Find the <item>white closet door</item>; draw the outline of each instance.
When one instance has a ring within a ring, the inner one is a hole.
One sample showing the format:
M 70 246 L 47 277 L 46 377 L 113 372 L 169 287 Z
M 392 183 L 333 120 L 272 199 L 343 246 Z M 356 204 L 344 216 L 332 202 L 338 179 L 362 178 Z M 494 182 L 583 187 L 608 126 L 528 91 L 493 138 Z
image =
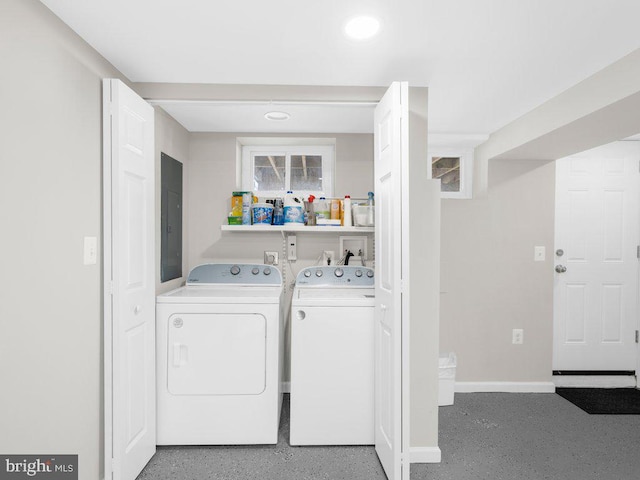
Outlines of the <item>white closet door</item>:
M 105 378 L 106 450 L 105 469 L 107 478 L 134 480 L 155 452 L 156 446 L 155 401 L 155 260 L 154 145 L 154 109 L 120 80 L 104 80 L 105 178 L 105 305 Z
M 403 319 L 401 286 L 402 236 L 409 233 L 402 231 L 403 168 L 408 167 L 408 84 L 404 82 L 394 82 L 376 108 L 374 118 L 374 142 L 375 210 L 376 276 L 375 293 L 376 297 L 375 318 L 375 448 L 389 480 L 409 479 L 408 408 L 403 409 L 403 404 L 408 405 L 408 343 L 403 346 L 403 329 L 408 329 L 408 319 Z

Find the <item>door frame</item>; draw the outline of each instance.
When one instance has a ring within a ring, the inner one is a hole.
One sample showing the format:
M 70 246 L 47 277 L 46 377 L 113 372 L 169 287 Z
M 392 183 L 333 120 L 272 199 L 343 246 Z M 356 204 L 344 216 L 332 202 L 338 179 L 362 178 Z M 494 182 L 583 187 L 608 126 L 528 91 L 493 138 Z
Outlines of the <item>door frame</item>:
M 112 127 L 107 128 L 111 123 L 111 102 L 106 93 L 108 80 L 103 80 L 102 89 L 103 161 L 103 173 L 102 191 L 103 211 L 102 258 L 103 276 L 103 341 L 104 377 L 103 382 L 104 396 L 104 480 L 111 479 L 113 475 L 113 467 L 111 459 L 113 458 L 113 382 L 112 325 L 113 316 L 112 293 L 112 155 L 111 147 L 112 143 Z

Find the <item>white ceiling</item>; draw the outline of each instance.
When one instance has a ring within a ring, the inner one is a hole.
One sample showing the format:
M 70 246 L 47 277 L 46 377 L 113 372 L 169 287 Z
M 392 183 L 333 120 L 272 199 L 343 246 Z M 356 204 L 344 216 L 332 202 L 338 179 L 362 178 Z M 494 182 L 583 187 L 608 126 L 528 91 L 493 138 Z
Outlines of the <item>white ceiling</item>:
M 275 133 L 285 131 L 289 133 L 373 133 L 373 104 L 352 105 L 334 104 L 247 103 L 226 102 L 220 103 L 194 102 L 152 102 L 159 105 L 191 132 L 244 132 Z M 290 114 L 291 118 L 285 121 L 269 121 L 264 116 L 266 112 L 283 111 Z
M 324 0 L 312 2 L 301 0 L 237 0 L 226 2 L 207 0 L 41 0 L 46 5 L 133 82 L 387 86 L 392 80 L 406 80 L 415 86 L 430 86 L 430 132 L 489 134 L 639 47 L 640 0 Z M 382 33 L 373 40 L 361 42 L 347 40 L 342 34 L 343 23 L 356 14 L 370 14 L 382 19 Z M 182 115 L 178 106 L 167 108 L 180 122 L 193 124 L 196 131 L 206 127 L 204 108 L 187 105 Z M 228 117 L 228 112 L 213 121 L 214 125 Z

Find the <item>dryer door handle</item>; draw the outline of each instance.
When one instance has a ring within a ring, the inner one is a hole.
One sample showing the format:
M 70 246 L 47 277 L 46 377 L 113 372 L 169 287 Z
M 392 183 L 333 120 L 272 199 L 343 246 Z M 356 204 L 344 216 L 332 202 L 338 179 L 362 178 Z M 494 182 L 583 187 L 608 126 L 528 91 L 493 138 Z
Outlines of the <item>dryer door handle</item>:
M 173 343 L 173 367 L 180 367 L 186 365 L 188 361 L 188 346 L 180 343 Z

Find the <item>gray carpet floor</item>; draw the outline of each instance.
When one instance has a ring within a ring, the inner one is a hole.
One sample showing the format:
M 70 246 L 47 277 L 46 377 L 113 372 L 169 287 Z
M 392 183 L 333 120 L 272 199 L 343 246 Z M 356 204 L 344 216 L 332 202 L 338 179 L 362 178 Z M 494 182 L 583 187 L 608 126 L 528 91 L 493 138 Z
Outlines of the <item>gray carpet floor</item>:
M 631 480 L 640 478 L 640 416 L 589 415 L 556 394 L 456 394 L 455 405 L 440 408 L 440 430 L 439 445 L 442 451 L 442 464 L 414 464 L 411 468 L 411 480 Z M 198 479 L 227 480 L 385 480 L 385 476 L 372 447 L 292 447 L 288 445 L 289 423 L 288 395 L 284 403 L 278 444 L 273 446 L 188 447 L 158 447 L 157 453 L 140 475 L 138 480 L 194 480 Z

